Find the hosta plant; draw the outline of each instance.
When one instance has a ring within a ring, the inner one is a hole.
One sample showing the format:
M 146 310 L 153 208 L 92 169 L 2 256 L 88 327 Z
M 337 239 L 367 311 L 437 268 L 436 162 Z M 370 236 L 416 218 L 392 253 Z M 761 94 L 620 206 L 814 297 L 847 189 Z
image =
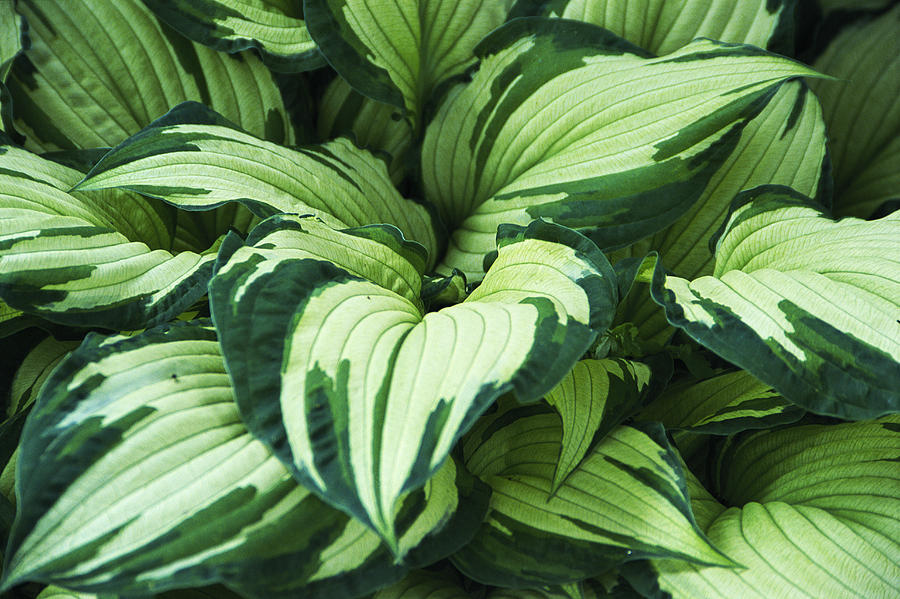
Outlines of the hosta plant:
M 900 594 L 900 216 L 896 209 L 900 129 L 899 10 L 874 1 L 851 10 L 837 2 L 646 0 L 0 0 L 0 332 L 5 420 L 0 428 L 0 527 L 4 540 L 1 588 L 17 598 L 312 598 L 893 597 Z

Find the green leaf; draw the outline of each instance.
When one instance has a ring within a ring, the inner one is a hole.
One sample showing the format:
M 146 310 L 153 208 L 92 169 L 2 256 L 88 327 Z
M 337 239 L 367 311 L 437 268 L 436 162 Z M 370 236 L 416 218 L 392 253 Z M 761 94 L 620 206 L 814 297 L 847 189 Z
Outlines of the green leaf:
M 735 569 L 709 568 L 674 560 L 654 560 L 647 566 L 624 570 L 633 584 L 641 589 L 654 585 L 672 597 L 746 598 L 795 597 L 894 597 L 900 590 L 900 499 L 897 460 L 900 456 L 900 417 L 894 416 L 863 423 L 803 426 L 738 436 L 727 444 L 717 460 L 716 494 L 734 507 L 719 507 L 719 514 L 713 517 L 706 531 L 713 542 L 743 567 Z
M 394 512 L 400 494 L 420 488 L 446 459 L 457 440 L 499 395 L 513 390 L 521 401 L 536 401 L 562 378 L 611 318 L 615 297 L 614 273 L 603 255 L 585 238 L 570 230 L 538 221 L 527 228 L 503 227 L 498 234 L 498 256 L 483 284 L 462 303 L 423 316 L 420 304 L 402 292 L 410 288 L 389 271 L 369 280 L 322 259 L 278 256 L 223 259 L 210 286 L 210 301 L 241 411 L 252 433 L 266 442 L 302 482 L 332 504 L 364 521 L 399 553 Z M 395 271 L 406 270 L 398 266 L 407 259 L 397 253 L 389 262 Z M 343 263 L 350 264 L 358 258 L 348 256 Z
M 292 73 L 314 69 L 324 65 L 323 57 L 319 53 L 302 20 L 302 9 L 299 2 L 288 2 L 284 0 L 265 0 L 249 3 L 239 0 L 145 0 L 146 4 L 161 19 L 188 38 L 217 50 L 233 53 L 253 48 L 259 50 L 263 63 L 274 71 Z
M 45 381 L 52 371 L 61 360 L 79 345 L 79 341 L 63 340 L 58 340 L 51 336 L 47 336 L 34 347 L 23 359 L 13 378 L 10 390 L 10 404 L 7 412 L 11 416 L 26 409 L 31 406 Z
M 580 360 L 555 388 L 546 394 L 546 401 L 558 411 L 562 421 L 563 435 L 559 459 L 553 478 L 551 493 L 556 493 L 564 480 L 581 461 L 590 449 L 610 431 L 638 410 L 654 376 L 651 366 L 646 363 L 616 358 L 607 358 L 600 360 Z
M 726 0 L 688 0 L 676 3 L 657 0 L 639 2 L 618 2 L 607 0 L 541 0 L 536 9 L 527 10 L 531 14 L 580 20 L 600 26 L 655 54 L 664 54 L 678 49 L 698 37 L 703 37 L 728 42 L 749 44 L 790 54 L 791 48 L 782 49 L 792 33 L 794 2 L 790 0 L 778 0 L 774 2 Z
M 9 134 L 16 134 L 13 128 L 11 98 L 5 82 L 13 61 L 22 49 L 24 33 L 26 26 L 23 18 L 15 14 L 14 4 L 13 0 L 0 0 L 0 131 Z
M 431 260 L 435 260 L 437 244 L 429 212 L 421 205 L 403 198 L 392 185 L 384 163 L 344 138 L 313 146 L 291 149 L 251 136 L 198 103 L 184 103 L 110 151 L 76 188 L 81 190 L 123 188 L 162 199 L 185 210 L 207 210 L 231 202 L 241 202 L 262 218 L 277 212 L 314 213 L 334 227 L 359 226 L 380 223 L 391 223 L 427 248 Z
M 679 429 L 708 434 L 731 434 L 748 429 L 767 428 L 795 422 L 803 416 L 804 411 L 786 400 L 767 384 L 761 381 L 747 371 L 733 371 L 696 382 L 692 380 L 675 383 L 668 386 L 661 396 L 639 413 L 640 420 L 661 421 L 668 429 Z
M 392 180 L 395 184 L 400 183 L 409 166 L 407 155 L 412 145 L 412 132 L 409 124 L 397 107 L 370 99 L 353 90 L 347 82 L 340 77 L 336 77 L 326 89 L 320 101 L 317 128 L 319 139 L 330 139 L 344 135 L 352 137 L 360 147 L 368 149 L 377 155 L 383 153 L 388 165 Z
M 520 587 L 568 583 L 600 574 L 625 560 L 654 556 L 669 556 L 705 564 L 724 566 L 732 563 L 711 546 L 699 530 L 692 516 L 682 468 L 661 426 L 619 426 L 594 447 L 554 495 L 550 493 L 563 433 L 557 416 L 545 406 L 539 405 L 502 409 L 481 420 L 462 443 L 467 467 L 492 487 L 491 512 L 474 540 L 451 557 L 455 565 L 466 575 L 486 584 Z
M 714 266 L 714 257 L 708 241 L 727 216 L 732 199 L 741 191 L 765 184 L 779 184 L 788 186 L 810 197 L 817 197 L 827 178 L 822 174 L 827 165 L 825 129 L 820 106 L 805 84 L 800 81 L 791 81 L 782 86 L 759 115 L 747 123 L 733 152 L 712 177 L 698 200 L 680 219 L 663 231 L 634 245 L 627 252 L 640 257 L 652 249 L 658 252 L 662 265 L 672 274 L 689 279 L 711 274 Z M 628 304 L 619 310 L 623 318 L 636 323 L 643 339 L 650 343 L 664 344 L 674 331 L 666 321 L 664 313 L 652 300 L 648 292 L 627 299 Z
M 883 202 L 900 197 L 900 114 L 900 38 L 896 34 L 900 21 L 900 5 L 869 22 L 858 22 L 842 30 L 816 62 L 815 68 L 838 79 L 833 81 L 813 82 L 812 88 L 820 98 L 829 132 L 830 149 L 834 167 L 834 209 L 837 216 L 871 217 Z
M 470 599 L 471 595 L 467 593 L 454 581 L 448 576 L 421 570 L 411 572 L 401 581 L 376 593 L 372 599 Z
M 702 344 L 772 386 L 788 400 L 812 412 L 850 419 L 870 418 L 900 410 L 900 277 L 900 212 L 873 222 L 850 218 L 835 222 L 822 214 L 809 200 L 786 187 L 759 187 L 736 197 L 734 210 L 717 242 L 715 272 L 692 281 L 667 275 L 658 267 L 653 280 L 653 298 L 666 309 L 667 319 Z
M 36 151 L 114 146 L 183 101 L 193 100 L 205 103 L 257 136 L 279 143 L 294 143 L 294 132 L 273 77 L 256 56 L 249 52 L 230 56 L 191 42 L 160 23 L 140 0 L 20 0 L 16 8 L 26 18 L 31 46 L 14 66 L 8 82 L 15 104 L 16 128 L 27 136 L 26 148 Z
M 249 597 L 332 597 L 364 594 L 399 578 L 402 572 L 376 536 L 297 485 L 281 464 L 241 423 L 214 331 L 203 321 L 157 328 L 131 338 L 91 336 L 55 370 L 44 387 L 23 432 L 17 477 L 19 510 L 9 545 L 3 583 L 5 589 L 26 580 L 50 582 L 80 591 L 130 595 L 223 582 Z
M 83 593 L 69 590 L 52 585 L 47 587 L 38 595 L 36 599 L 101 599 L 97 594 L 91 593 Z
M 453 233 L 441 268 L 459 268 L 473 281 L 482 276 L 482 258 L 491 248 L 493 233 L 502 222 L 524 224 L 539 216 L 583 231 L 603 249 L 632 242 L 670 225 L 701 197 L 704 188 L 739 141 L 741 130 L 766 104 L 785 79 L 816 74 L 804 66 L 753 47 L 698 40 L 667 56 L 651 59 L 646 52 L 596 26 L 568 20 L 529 18 L 511 21 L 487 37 L 476 50 L 482 62 L 471 83 L 453 88 L 429 127 L 422 148 L 422 176 L 427 198 L 434 203 Z
M 446 0 L 441 2 L 386 0 L 305 0 L 304 10 L 310 32 L 331 66 L 356 90 L 373 99 L 404 109 L 412 122 L 414 132 L 421 130 L 423 109 L 443 82 L 462 73 L 475 61 L 473 50 L 483 36 L 502 23 L 513 0 Z
M 132 193 L 118 190 L 87 193 L 68 190 L 82 177 L 81 173 L 11 146 L 2 146 L 0 150 L 0 183 L 5 191 L 0 203 L 0 298 L 12 308 L 61 324 L 124 329 L 135 329 L 166 321 L 180 313 L 205 294 L 215 257 L 215 246 L 200 254 L 192 252 L 171 253 L 171 211 L 165 206 Z

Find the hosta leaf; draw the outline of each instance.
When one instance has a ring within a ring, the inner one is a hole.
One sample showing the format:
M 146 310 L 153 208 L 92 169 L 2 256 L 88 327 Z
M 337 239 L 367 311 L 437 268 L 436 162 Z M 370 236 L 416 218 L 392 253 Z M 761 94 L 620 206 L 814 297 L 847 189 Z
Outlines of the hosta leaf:
M 668 386 L 661 396 L 639 414 L 641 420 L 659 421 L 671 429 L 680 429 L 709 434 L 729 434 L 748 429 L 765 428 L 795 422 L 803 416 L 804 411 L 786 400 L 767 384 L 761 381 L 748 372 L 742 370 L 717 375 L 699 382 L 690 381 L 674 383 Z
M 607 358 L 600 360 L 580 360 L 554 389 L 546 394 L 546 401 L 558 411 L 562 421 L 563 435 L 559 459 L 553 478 L 551 492 L 555 493 L 566 478 L 585 456 L 589 449 L 620 423 L 639 409 L 654 374 L 647 363 L 616 358 Z
M 482 37 L 502 23 L 513 0 L 446 0 L 439 2 L 424 0 L 305 0 L 304 9 L 310 32 L 328 61 L 351 86 L 368 97 L 405 109 L 412 121 L 414 130 L 420 130 L 423 109 L 439 85 L 454 76 L 462 74 L 475 60 L 473 49 Z
M 15 13 L 13 0 L 0 0 L 0 46 L 0 84 L 4 81 L 12 65 L 13 60 L 21 50 L 24 25 L 24 20 Z
M 433 261 L 437 245 L 430 216 L 424 207 L 402 197 L 393 186 L 383 163 L 345 138 L 295 150 L 262 140 L 242 131 L 199 104 L 187 103 L 179 106 L 107 154 L 77 187 L 82 190 L 121 187 L 159 198 L 186 210 L 205 210 L 230 202 L 242 202 L 261 217 L 277 212 L 313 213 L 334 226 L 341 227 L 385 223 L 397 225 L 407 236 L 425 245 Z
M 870 22 L 856 23 L 844 29 L 816 62 L 816 68 L 838 79 L 813 85 L 813 89 L 821 100 L 828 129 L 834 172 L 835 190 L 834 209 L 837 216 L 850 215 L 865 218 L 870 217 L 883 202 L 900 197 L 900 101 L 900 36 L 895 35 L 900 23 L 900 5 Z
M 291 215 L 275 215 L 260 223 L 244 241 L 232 235 L 223 242 L 218 259 L 220 267 L 230 261 L 240 262 L 279 261 L 289 259 L 311 259 L 330 262 L 352 275 L 369 280 L 403 297 L 422 311 L 421 291 L 423 274 L 427 258 L 421 245 L 406 240 L 397 228 L 387 225 L 374 225 L 340 231 L 332 228 L 315 217 Z M 276 262 L 270 262 L 266 267 L 273 267 Z
M 520 0 L 521 11 L 513 10 L 513 14 L 527 13 L 585 21 L 605 28 L 641 47 L 655 54 L 664 54 L 678 49 L 699 36 L 727 42 L 745 43 L 782 52 L 786 41 L 790 39 L 794 5 L 792 0 L 765 1 L 759 0 L 744 1 L 734 0 L 687 0 L 679 2 L 666 2 L 662 0 L 646 0 L 638 2 L 617 2 L 612 0 Z
M 65 340 L 58 340 L 51 336 L 47 336 L 32 349 L 22 361 L 13 378 L 10 390 L 10 403 L 7 412 L 11 415 L 24 410 L 33 403 L 43 384 L 52 371 L 61 360 L 79 345 L 79 341 Z
M 21 0 L 16 6 L 28 22 L 31 47 L 15 64 L 8 83 L 15 102 L 16 127 L 27 136 L 27 147 L 36 151 L 75 148 L 111 147 L 133 134 L 181 102 L 191 100 L 203 102 L 252 133 L 278 143 L 293 143 L 294 133 L 272 75 L 252 52 L 233 57 L 193 43 L 162 25 L 139 0 Z
M 11 98 L 5 83 L 8 74 L 14 59 L 22 49 L 23 34 L 25 27 L 24 19 L 15 13 L 13 0 L 0 0 L 0 132 L 12 133 L 12 121 Z
M 805 198 L 787 188 L 763 186 L 739 196 L 716 248 L 716 264 L 714 274 L 691 281 L 666 275 L 658 268 L 653 281 L 653 298 L 666 308 L 667 319 L 704 345 L 769 384 L 790 401 L 814 412 L 852 419 L 870 418 L 900 409 L 900 260 L 900 212 L 873 222 L 850 218 L 835 222 L 825 216 Z
M 514 20 L 491 34 L 476 50 L 482 61 L 471 83 L 453 88 L 428 129 L 422 151 L 422 175 L 427 198 L 435 204 L 453 232 L 443 268 L 457 267 L 474 281 L 499 222 L 526 223 L 538 216 L 581 229 L 603 248 L 634 242 L 671 224 L 692 205 L 739 140 L 741 128 L 762 109 L 781 84 L 789 78 L 815 75 L 810 69 L 757 48 L 698 40 L 667 56 L 649 59 L 647 53 L 597 26 L 568 20 L 530 18 Z
M 397 583 L 381 590 L 374 595 L 372 599 L 470 599 L 471 595 L 466 592 L 448 576 L 421 570 L 411 571 L 404 579 Z
M 759 115 L 747 123 L 733 152 L 711 178 L 698 201 L 673 225 L 630 248 L 630 253 L 642 256 L 652 249 L 658 252 L 662 265 L 670 272 L 681 277 L 691 279 L 712 273 L 714 258 L 708 241 L 726 217 L 733 198 L 741 191 L 765 184 L 780 184 L 788 186 L 810 197 L 817 197 L 825 179 L 822 174 L 826 164 L 825 128 L 819 104 L 803 82 L 793 81 L 782 86 Z M 632 297 L 622 313 L 638 325 L 642 338 L 649 342 L 665 343 L 673 331 L 667 324 L 664 314 L 652 300 L 648 292 Z
M 11 307 L 61 324 L 127 329 L 137 329 L 170 319 L 204 295 L 215 257 L 216 246 L 201 254 L 190 252 L 170 253 L 171 212 L 165 206 L 132 193 L 116 190 L 89 193 L 65 191 L 81 178 L 81 173 L 11 146 L 0 147 L 0 180 L 4 189 L 0 201 L 0 298 Z
M 900 482 L 896 462 L 900 454 L 900 418 L 893 416 L 876 421 L 825 426 L 805 426 L 740 436 L 728 445 L 719 457 L 718 495 L 736 507 L 721 510 L 708 527 L 708 537 L 744 569 L 705 568 L 673 560 L 653 560 L 648 568 L 637 568 L 630 574 L 631 583 L 645 588 L 653 584 L 673 598 L 856 597 L 860 598 L 893 597 L 900 591 L 900 491 Z
M 130 595 L 223 582 L 247 597 L 357 597 L 399 579 L 403 572 L 377 536 L 300 487 L 264 445 L 251 437 L 240 420 L 214 331 L 206 321 L 157 328 L 130 338 L 92 336 L 49 377 L 23 433 L 17 480 L 20 508 L 9 545 L 3 583 L 6 588 L 24 580 L 51 582 L 82 591 Z M 405 533 L 415 535 L 420 522 L 440 518 L 459 526 L 454 514 L 439 507 L 455 502 L 462 505 L 471 498 L 455 496 L 454 463 L 448 462 L 424 492 L 442 496 L 429 498 L 424 513 L 408 512 Z
M 381 152 L 386 153 L 392 180 L 397 184 L 401 181 L 409 165 L 406 156 L 412 142 L 412 132 L 408 122 L 397 107 L 370 99 L 353 90 L 344 79 L 337 76 L 326 89 L 320 102 L 317 127 L 319 139 L 328 139 L 344 135 L 352 136 L 360 147 L 366 148 L 376 153 Z
M 401 493 L 421 487 L 444 461 L 460 435 L 500 394 L 513 390 L 522 401 L 535 401 L 558 382 L 608 323 L 615 303 L 615 277 L 605 257 L 581 235 L 539 220 L 527 228 L 509 226 L 498 232 L 498 255 L 484 283 L 462 303 L 423 316 L 419 303 L 383 285 L 391 273 L 370 281 L 326 260 L 278 255 L 227 260 L 209 286 L 212 315 L 220 331 L 239 406 L 252 433 L 265 441 L 305 485 L 376 530 L 398 553 L 393 509 Z M 399 254 L 389 261 L 396 272 L 405 259 Z
M 281 0 L 185 0 L 145 0 L 146 4 L 163 20 L 186 37 L 220 51 L 237 52 L 256 47 L 267 66 L 276 71 L 291 73 L 313 69 L 323 65 L 324 61 L 311 38 L 302 19 L 301 3 Z
M 653 556 L 672 556 L 704 564 L 730 565 L 730 561 L 711 547 L 693 521 L 681 466 L 660 425 L 616 428 L 594 447 L 554 495 L 550 492 L 562 436 L 558 417 L 539 404 L 498 412 L 481 420 L 462 444 L 468 468 L 492 487 L 491 511 L 475 539 L 451 558 L 465 575 L 490 585 L 522 587 L 565 583 L 600 574 L 624 560 Z

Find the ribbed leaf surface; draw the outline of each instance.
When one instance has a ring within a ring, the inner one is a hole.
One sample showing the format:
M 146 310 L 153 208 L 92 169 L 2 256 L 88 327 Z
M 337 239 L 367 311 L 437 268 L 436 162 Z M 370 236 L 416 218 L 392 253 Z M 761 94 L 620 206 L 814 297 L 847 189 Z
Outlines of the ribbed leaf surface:
M 521 5 L 537 4 L 522 11 L 547 16 L 581 20 L 603 27 L 655 54 L 663 54 L 676 50 L 699 36 L 726 42 L 745 43 L 778 51 L 788 35 L 793 18 L 793 5 L 792 1 L 686 0 L 675 2 L 660 0 L 629 0 L 625 2 L 613 0 L 545 0 L 534 3 L 524 0 Z
M 204 295 L 215 257 L 214 248 L 202 254 L 188 251 L 171 253 L 172 212 L 168 207 L 126 191 L 67 192 L 82 177 L 81 173 L 12 146 L 2 146 L 0 150 L 0 181 L 3 191 L 0 197 L 0 298 L 11 307 L 61 324 L 126 329 L 137 329 L 170 319 Z
M 835 221 L 826 217 L 805 198 L 785 187 L 760 187 L 741 196 L 717 244 L 715 273 L 690 281 L 665 274 L 658 268 L 653 280 L 653 298 L 665 307 L 668 319 L 703 344 L 772 386 L 788 400 L 814 412 L 852 419 L 869 418 L 900 410 L 900 253 L 900 212 L 872 222 L 851 218 Z
M 900 23 L 900 5 L 872 21 L 858 23 L 844 29 L 817 60 L 815 66 L 821 72 L 834 76 L 837 80 L 812 84 L 821 101 L 828 127 L 832 161 L 834 165 L 835 193 L 834 207 L 836 215 L 868 218 L 887 200 L 897 199 L 900 186 L 900 36 L 895 35 Z
M 666 441 L 662 426 L 618 427 L 595 446 L 554 495 L 550 493 L 563 433 L 557 416 L 539 404 L 502 411 L 484 418 L 465 439 L 463 448 L 468 468 L 492 487 L 491 512 L 475 539 L 451 558 L 466 575 L 485 583 L 503 586 L 524 587 L 566 583 L 601 574 L 626 559 L 655 556 L 673 556 L 695 562 L 723 566 L 731 563 L 708 543 L 693 520 L 682 469 L 676 454 Z
M 730 569 L 706 568 L 673 560 L 654 560 L 648 569 L 637 568 L 629 580 L 646 589 L 655 584 L 675 599 L 700 597 L 721 598 L 745 597 L 749 598 L 794 597 L 888 598 L 900 593 L 900 480 L 896 464 L 900 454 L 900 418 L 892 416 L 875 421 L 827 426 L 804 426 L 737 436 L 720 455 L 715 483 L 717 494 L 733 506 L 712 516 L 706 533 L 715 544 L 745 568 Z
M 120 187 L 160 198 L 186 210 L 207 210 L 229 202 L 241 202 L 262 217 L 277 212 L 315 214 L 333 226 L 342 227 L 386 223 L 396 225 L 408 236 L 424 245 L 434 261 L 437 244 L 430 216 L 424 207 L 402 197 L 392 184 L 384 163 L 344 138 L 316 146 L 291 149 L 251 136 L 197 103 L 186 103 L 179 106 L 107 154 L 78 186 L 81 190 Z
M 739 141 L 741 128 L 762 109 L 780 85 L 789 78 L 815 75 L 809 68 L 753 47 L 698 40 L 671 54 L 658 58 L 596 26 L 567 20 L 532 18 L 514 20 L 491 34 L 476 50 L 482 61 L 471 83 L 453 88 L 428 129 L 422 151 L 422 175 L 427 198 L 435 204 L 453 232 L 443 268 L 459 268 L 473 281 L 482 275 L 482 256 L 489 251 L 498 223 L 525 224 L 538 216 L 581 229 L 603 248 L 634 242 L 671 224 L 692 205 Z
M 669 385 L 661 396 L 638 415 L 641 420 L 659 421 L 671 429 L 679 429 L 710 434 L 732 434 L 746 429 L 765 428 L 794 422 L 802 417 L 804 411 L 786 400 L 767 384 L 758 379 L 749 372 L 741 370 L 717 375 L 699 382 L 689 381 Z
M 602 254 L 578 233 L 538 221 L 527 229 L 507 227 L 498 234 L 499 254 L 483 284 L 462 303 L 425 315 L 404 290 L 415 290 L 384 267 L 380 276 L 365 279 L 350 236 L 344 269 L 330 261 L 277 254 L 237 253 L 221 265 L 210 287 L 211 304 L 242 413 L 253 433 L 266 441 L 304 484 L 318 491 L 329 502 L 363 520 L 396 548 L 394 505 L 403 492 L 420 488 L 445 460 L 456 441 L 500 394 L 512 390 L 524 401 L 533 401 L 554 386 L 609 322 L 615 302 L 614 274 Z M 392 258 L 374 256 L 398 273 L 409 272 L 408 259 L 395 252 Z M 324 256 L 333 249 L 315 247 L 305 251 Z
M 16 126 L 27 138 L 27 148 L 37 151 L 114 146 L 178 104 L 190 100 L 202 102 L 254 134 L 278 143 L 294 143 L 294 132 L 271 74 L 253 53 L 230 56 L 193 43 L 158 22 L 140 0 L 22 0 L 16 7 L 28 22 L 31 47 L 13 70 L 8 84 L 15 100 Z
M 366 96 L 405 109 L 416 131 L 422 129 L 422 110 L 440 85 L 449 78 L 462 74 L 475 60 L 473 49 L 483 36 L 502 23 L 513 0 L 310 0 L 305 0 L 304 7 L 308 26 L 313 37 L 329 62 L 348 83 Z
M 194 41 L 225 52 L 238 52 L 251 48 L 259 50 L 264 64 L 276 71 L 294 73 L 323 66 L 324 62 L 307 30 L 302 17 L 301 3 L 281 0 L 145 0 L 146 4 L 162 19 L 182 34 Z

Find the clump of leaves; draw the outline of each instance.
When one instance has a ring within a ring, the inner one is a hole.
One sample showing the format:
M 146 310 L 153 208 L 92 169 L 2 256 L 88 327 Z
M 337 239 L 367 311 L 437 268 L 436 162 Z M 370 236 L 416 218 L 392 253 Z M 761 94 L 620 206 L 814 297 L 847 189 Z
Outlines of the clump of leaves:
M 839 4 L 718 0 L 671 2 L 538 1 L 256 0 L 0 0 L 0 340 L 5 352 L 7 418 L 0 429 L 0 527 L 6 539 L 1 588 L 32 597 L 482 597 L 889 597 L 900 592 L 900 214 L 895 209 L 900 112 L 896 8 L 873 1 L 852 14 Z

